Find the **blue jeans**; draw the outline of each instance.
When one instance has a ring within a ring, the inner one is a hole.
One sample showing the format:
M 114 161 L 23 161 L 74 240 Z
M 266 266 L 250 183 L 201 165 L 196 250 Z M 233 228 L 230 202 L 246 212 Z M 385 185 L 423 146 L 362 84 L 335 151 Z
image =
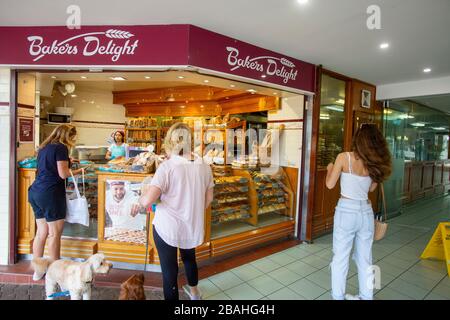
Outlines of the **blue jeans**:
M 365 300 L 373 300 L 373 289 L 372 254 L 372 248 L 374 232 L 374 216 L 372 207 L 369 201 L 361 201 L 341 198 L 335 210 L 333 236 L 333 258 L 331 263 L 332 285 L 332 297 L 336 300 L 343 300 L 345 296 L 346 282 L 349 266 L 349 258 L 354 242 L 354 248 L 353 259 L 355 262 L 358 270 L 359 290 L 359 298 Z

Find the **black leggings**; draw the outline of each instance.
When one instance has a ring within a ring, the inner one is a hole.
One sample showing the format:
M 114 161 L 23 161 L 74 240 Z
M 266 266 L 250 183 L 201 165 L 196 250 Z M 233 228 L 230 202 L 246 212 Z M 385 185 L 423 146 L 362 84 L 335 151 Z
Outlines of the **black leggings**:
M 163 287 L 165 300 L 179 300 L 179 296 L 177 280 L 178 273 L 177 248 L 169 245 L 159 236 L 154 226 L 153 227 L 153 234 L 154 240 L 158 253 L 163 276 Z M 195 248 L 191 249 L 179 249 L 184 266 L 186 276 L 189 286 L 197 286 L 198 282 L 198 272 L 195 254 Z

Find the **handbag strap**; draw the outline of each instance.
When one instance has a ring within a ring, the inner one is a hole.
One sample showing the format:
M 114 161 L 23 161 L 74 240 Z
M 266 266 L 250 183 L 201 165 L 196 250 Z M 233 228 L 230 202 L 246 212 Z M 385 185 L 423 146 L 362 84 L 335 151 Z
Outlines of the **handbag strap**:
M 71 170 L 69 170 L 73 181 L 75 192 L 76 192 L 77 198 L 81 198 L 81 197 L 78 187 L 78 182 L 74 176 Z
M 385 199 L 384 186 L 382 182 L 380 185 L 381 188 L 382 200 L 384 211 L 384 221 L 387 221 L 387 216 L 386 203 Z
M 83 192 L 84 197 L 85 195 L 85 179 L 84 175 L 84 171 L 83 167 L 81 171 L 82 173 L 82 178 Z

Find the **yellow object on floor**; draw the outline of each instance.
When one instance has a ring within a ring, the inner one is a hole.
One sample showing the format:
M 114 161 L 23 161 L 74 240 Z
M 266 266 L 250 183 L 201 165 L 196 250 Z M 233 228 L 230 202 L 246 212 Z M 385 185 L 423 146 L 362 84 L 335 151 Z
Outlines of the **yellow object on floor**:
M 439 223 L 439 224 L 427 246 L 421 255 L 421 259 L 436 258 L 436 259 L 445 261 L 447 266 L 448 275 L 450 276 L 450 223 Z

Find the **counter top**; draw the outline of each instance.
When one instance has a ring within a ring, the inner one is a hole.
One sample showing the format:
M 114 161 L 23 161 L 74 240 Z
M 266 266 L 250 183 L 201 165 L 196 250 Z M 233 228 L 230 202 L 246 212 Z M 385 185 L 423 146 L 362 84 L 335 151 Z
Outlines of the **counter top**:
M 99 171 L 95 171 L 96 174 L 100 176 L 100 175 L 107 176 L 112 176 L 137 177 L 145 177 L 152 176 L 155 174 L 151 173 L 129 173 L 111 172 Z

